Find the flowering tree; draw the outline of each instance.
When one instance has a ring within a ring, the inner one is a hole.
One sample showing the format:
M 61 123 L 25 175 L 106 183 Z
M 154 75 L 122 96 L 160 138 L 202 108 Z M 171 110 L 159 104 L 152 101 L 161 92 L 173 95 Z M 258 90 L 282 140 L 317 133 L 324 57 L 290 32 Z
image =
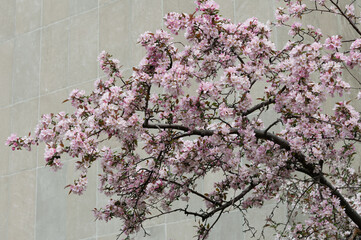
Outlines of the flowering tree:
M 74 113 L 43 114 L 34 135 L 20 138 L 15 135 L 9 136 L 7 143 L 15 151 L 45 142 L 45 163 L 55 170 L 62 168 L 61 156 L 66 154 L 79 159 L 77 166 L 80 177 L 68 186 L 71 193 L 82 194 L 87 185 L 87 171 L 95 161 L 101 161 L 100 190 L 110 198 L 109 204 L 94 211 L 96 218 L 107 221 L 117 217 L 123 221 L 122 232 L 127 236 L 140 230 L 144 221 L 166 214 L 178 212 L 194 216 L 199 222 L 197 237 L 204 240 L 223 213 L 236 209 L 242 212 L 252 207 L 262 207 L 265 201 L 272 199 L 288 208 L 287 222 L 278 223 L 271 216 L 266 219 L 268 227 L 274 227 L 277 239 L 340 239 L 353 238 L 361 228 L 361 173 L 355 167 L 354 160 L 358 158 L 356 148 L 361 139 L 360 115 L 354 107 L 361 95 L 353 96 L 352 91 L 360 88 L 361 84 L 351 70 L 361 67 L 361 32 L 358 26 L 361 18 L 354 14 L 354 0 L 344 7 L 335 0 L 313 0 L 309 8 L 302 0 L 285 0 L 285 5 L 276 10 L 276 23 L 265 25 L 254 18 L 235 24 L 219 15 L 218 5 L 213 0 L 197 0 L 195 13 L 189 14 L 169 13 L 165 18 L 165 25 L 171 33 L 161 29 L 153 33 L 147 32 L 140 36 L 139 42 L 146 50 L 146 55 L 128 79 L 121 74 L 120 62 L 104 51 L 99 55 L 99 63 L 106 76 L 96 81 L 94 90 L 88 96 L 82 90 L 74 90 L 68 99 L 74 108 Z M 309 13 L 320 14 L 331 14 L 348 22 L 356 37 L 345 40 L 341 35 L 323 36 L 320 29 L 310 25 L 304 26 L 297 20 Z M 272 27 L 289 28 L 290 40 L 279 50 L 270 39 Z M 196 187 L 205 176 L 215 174 L 221 175 L 211 192 L 200 192 Z M 173 208 L 175 201 L 189 201 L 190 197 L 200 198 L 205 203 L 203 208 L 194 210 L 189 206 Z M 344 96 L 331 111 L 323 106 L 336 96 Z M 176 35 L 184 31 L 186 43 L 172 42 L 171 34 Z M 110 139 L 117 139 L 118 148 L 100 147 Z M 264 86 L 262 97 L 256 99 L 250 92 Z M 295 214 L 303 214 L 302 222 L 296 219 Z M 348 82 L 355 82 L 353 88 Z

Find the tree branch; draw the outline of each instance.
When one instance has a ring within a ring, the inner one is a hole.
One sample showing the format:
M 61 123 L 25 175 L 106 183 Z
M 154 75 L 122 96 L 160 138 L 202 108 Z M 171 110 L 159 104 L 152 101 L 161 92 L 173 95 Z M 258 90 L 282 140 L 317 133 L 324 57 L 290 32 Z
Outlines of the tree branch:
M 351 218 L 352 221 L 357 225 L 360 230 L 361 228 L 361 217 L 352 207 L 339 191 L 323 176 L 325 175 L 320 175 L 319 178 L 319 182 L 323 185 L 327 187 L 331 190 L 332 195 L 336 196 L 340 201 L 341 206 L 344 207 L 346 215 Z
M 271 104 L 275 103 L 275 99 L 269 99 L 269 100 L 258 104 L 254 106 L 242 113 L 243 116 L 246 116 L 254 112 L 255 111 L 267 106 L 271 105 Z
M 208 201 L 215 205 L 219 205 L 219 203 L 218 203 L 204 195 L 192 189 L 188 188 L 189 191 L 194 194 L 206 200 L 207 201 Z M 170 180 L 166 180 L 168 179 L 161 178 L 161 180 L 174 184 L 178 186 L 184 187 L 183 186 L 183 185 L 177 182 Z
M 247 188 L 242 191 L 239 195 L 232 199 L 227 202 L 219 207 L 208 213 L 203 215 L 202 219 L 203 221 L 208 218 L 212 216 L 216 213 L 220 211 L 224 211 L 227 208 L 231 206 L 236 202 L 240 201 L 243 197 L 258 185 L 260 183 L 254 184 L 256 183 L 251 183 Z
M 344 18 L 346 18 L 349 23 L 360 36 L 361 34 L 361 32 L 357 27 L 351 20 L 349 17 L 348 18 L 337 3 L 336 3 L 332 0 L 329 1 L 339 10 L 339 11 Z
M 274 99 L 270 99 L 266 101 L 258 104 L 254 106 L 242 113 L 242 116 L 246 116 L 252 113 L 257 110 L 261 109 L 265 107 L 275 103 L 277 101 Z M 277 95 L 281 94 L 282 92 L 286 90 L 286 86 L 283 87 L 283 88 L 278 91 Z
M 306 157 L 302 152 L 293 151 L 293 157 L 299 161 L 304 168 L 298 168 L 297 170 L 306 174 L 313 178 L 318 179 L 319 183 L 327 187 L 331 190 L 333 195 L 337 197 L 340 200 L 341 206 L 345 208 L 345 212 L 356 225 L 361 229 L 361 217 L 352 207 L 343 196 L 322 174 L 315 171 L 315 167 L 311 164 L 306 162 Z M 147 128 L 162 129 L 172 129 L 181 130 L 187 132 L 189 136 L 194 135 L 206 136 L 210 136 L 214 134 L 214 130 L 190 130 L 189 128 L 179 125 L 154 124 L 144 123 L 143 127 Z M 291 146 L 288 141 L 274 134 L 268 132 L 264 130 L 254 129 L 254 131 L 256 138 L 261 139 L 272 141 L 278 145 L 283 149 L 287 151 L 291 151 Z M 230 206 L 235 202 L 241 199 L 258 184 L 251 183 L 249 187 L 244 190 L 241 194 L 214 210 L 206 214 L 202 215 L 203 220 L 212 216 L 216 213 Z M 230 128 L 230 134 L 239 134 L 238 129 L 236 128 Z
M 306 174 L 313 178 L 317 178 L 320 184 L 324 185 L 331 190 L 332 194 L 337 197 L 340 201 L 341 206 L 345 208 L 345 212 L 348 217 L 357 225 L 360 230 L 361 228 L 361 216 L 357 213 L 343 196 L 325 177 L 322 173 L 316 173 L 314 166 L 306 162 L 306 158 L 305 155 L 299 152 L 295 152 L 294 157 L 305 167 L 301 171 Z M 273 141 L 286 150 L 291 150 L 290 144 L 286 140 L 279 137 L 273 134 L 270 134 L 261 130 L 255 129 L 256 137 Z

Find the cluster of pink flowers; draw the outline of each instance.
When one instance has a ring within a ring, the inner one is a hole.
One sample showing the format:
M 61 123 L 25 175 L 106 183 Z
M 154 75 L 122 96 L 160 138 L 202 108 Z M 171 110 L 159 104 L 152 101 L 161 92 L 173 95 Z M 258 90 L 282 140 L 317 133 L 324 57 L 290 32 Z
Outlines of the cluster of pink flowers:
M 23 148 L 24 148 L 30 151 L 32 145 L 36 144 L 36 140 L 30 137 L 26 136 L 25 136 L 21 138 L 16 136 L 16 134 L 11 134 L 8 138 L 5 143 L 6 145 L 11 146 L 12 150 L 20 150 Z
M 275 228 L 280 239 L 308 237 L 312 239 L 326 239 L 344 237 L 359 223 L 350 218 L 347 209 L 354 208 L 359 217 L 361 203 L 359 186 L 361 174 L 351 167 L 356 153 L 355 144 L 361 141 L 360 115 L 353 106 L 359 100 L 348 95 L 352 89 L 345 77 L 345 69 L 361 67 L 361 38 L 351 40 L 351 47 L 343 52 L 343 38 L 339 35 L 323 38 L 320 30 L 309 24 L 305 29 L 300 22 L 286 23 L 293 18 L 298 19 L 311 11 L 302 1 L 287 0 L 285 8 L 277 8 L 275 26 L 289 27 L 293 39 L 278 50 L 271 40 L 271 26 L 251 17 L 242 23 L 233 23 L 219 15 L 219 5 L 211 0 L 196 0 L 196 11 L 192 14 L 168 13 L 165 18 L 165 26 L 169 29 L 143 33 L 137 42 L 147 51 L 129 79 L 122 76 L 120 62 L 104 51 L 99 55 L 98 62 L 106 77 L 97 80 L 91 93 L 75 89 L 68 98 L 74 108 L 74 112 L 43 115 L 33 136 L 20 138 L 12 134 L 6 142 L 13 150 L 28 149 L 42 142 L 46 144 L 44 157 L 47 165 L 58 171 L 62 166 L 61 156 L 66 154 L 79 159 L 75 168 L 82 174 L 69 186 L 71 193 L 82 194 L 87 188 L 87 172 L 94 162 L 100 161 L 101 170 L 99 190 L 111 199 L 107 205 L 94 211 L 96 218 L 107 221 L 113 218 L 123 219 L 123 232 L 127 235 L 140 230 L 144 221 L 153 217 L 150 213 L 161 215 L 178 211 L 198 217 L 203 221 L 198 227 L 198 237 L 204 240 L 208 235 L 207 222 L 216 214 L 228 211 L 231 207 L 243 210 L 253 207 L 262 207 L 266 201 L 273 199 L 289 206 L 288 216 L 291 220 L 299 211 L 307 220 L 303 222 L 289 221 L 283 225 L 267 218 L 268 225 Z M 187 209 L 172 209 L 175 201 L 189 202 L 193 197 L 201 197 L 206 206 L 194 212 Z M 196 187 L 205 177 L 219 172 L 222 177 L 214 180 L 214 190 L 204 193 Z M 333 110 L 324 111 L 325 102 L 336 96 L 343 96 L 345 100 L 336 104 Z M 183 32 L 187 42 L 183 45 L 172 42 L 172 34 L 176 35 Z M 345 17 L 355 18 L 352 5 L 345 8 Z M 332 13 L 331 6 L 326 6 L 326 1 L 314 0 L 318 7 L 325 7 Z M 113 139 L 118 147 L 103 147 L 105 141 Z M 263 95 L 253 89 L 264 87 Z
M 75 183 L 67 186 L 70 188 L 70 192 L 75 194 L 82 195 L 85 190 L 86 190 L 88 182 L 86 175 L 83 175 L 78 178 L 78 179 L 73 182 Z
M 355 17 L 355 12 L 354 14 L 355 8 L 353 4 L 347 5 L 349 4 L 345 5 L 346 11 L 346 15 L 351 18 L 354 17 Z
M 326 49 L 333 50 L 333 51 L 337 49 L 337 50 L 340 49 L 342 43 L 341 42 L 341 36 L 337 35 L 336 36 L 332 36 L 328 38 L 325 40 L 325 44 L 324 45 Z

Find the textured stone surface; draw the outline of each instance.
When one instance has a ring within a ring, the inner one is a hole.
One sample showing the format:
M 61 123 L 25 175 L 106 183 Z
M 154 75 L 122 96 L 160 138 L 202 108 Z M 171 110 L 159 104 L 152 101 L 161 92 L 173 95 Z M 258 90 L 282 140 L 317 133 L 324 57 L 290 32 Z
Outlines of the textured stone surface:
M 2 236 L 2 238 L 7 239 L 8 229 L 8 222 L 9 208 L 8 204 L 9 190 L 9 177 L 0 177 L 0 193 L 1 191 L 0 198 L 0 211 L 1 215 L 0 222 L 0 236 Z
M 117 234 L 112 234 L 110 235 L 106 235 L 100 236 L 96 239 L 99 240 L 113 240 L 117 238 Z
M 131 22 L 130 43 L 131 47 L 132 57 L 129 62 L 131 66 L 139 64 L 140 59 L 142 59 L 145 53 L 142 47 L 138 43 L 137 45 L 137 40 L 141 34 L 147 31 L 154 32 L 157 30 L 162 28 L 163 20 L 162 21 L 163 15 L 162 8 L 160 8 L 162 1 L 160 0 L 131 0 L 131 7 L 132 11 L 131 16 Z
M 235 239 L 240 240 L 245 239 L 245 240 L 250 238 L 244 238 L 243 227 L 242 225 L 244 221 L 243 220 L 241 213 L 238 211 L 234 211 L 229 213 L 224 213 L 223 217 L 222 215 L 222 220 L 218 222 L 217 223 L 210 234 L 209 239 L 212 240 L 216 240 L 225 238 L 226 239 Z M 210 225 L 216 220 L 217 216 L 214 216 L 210 222 Z M 260 215 L 255 215 L 258 216 Z
M 66 171 L 59 171 L 55 174 L 50 168 L 44 167 L 38 170 L 37 181 L 37 197 L 36 220 L 36 239 L 41 240 L 46 240 L 50 239 L 55 240 L 66 240 L 66 206 L 67 190 L 63 188 L 66 184 Z
M 0 144 L 0 151 L 1 155 L 0 162 L 0 177 L 3 176 L 7 175 L 9 171 L 9 158 L 11 151 L 11 149 L 3 144 Z M 11 133 L 11 125 L 10 121 L 11 117 L 11 109 L 9 108 L 3 108 L 5 109 L 0 109 L 0 114 L 2 122 L 0 125 L 0 132 L 5 135 L 4 136 L 12 134 Z M 5 141 L 5 137 L 3 140 Z
M 275 9 L 273 0 L 263 1 L 265 0 L 236 0 L 235 3 L 235 19 L 237 22 L 241 22 L 251 17 L 256 17 L 261 21 L 265 23 L 266 23 L 267 20 L 273 20 L 274 18 L 274 13 Z
M 12 72 L 13 66 L 14 44 L 14 40 L 10 40 L 5 42 L 0 43 L 0 56 L 2 56 L 0 60 L 0 74 L 1 78 L 0 85 L 0 107 L 3 107 L 7 105 L 11 104 L 12 98 L 11 94 L 12 86 L 12 79 L 13 75 Z
M 14 0 L 2 0 L 0 6 L 0 21 L 1 23 L 5 23 L 6 21 L 6 24 L 1 24 L 0 26 L 0 41 L 3 41 L 9 39 L 13 37 L 15 32 L 15 19 L 16 5 L 16 1 Z
M 24 34 L 18 37 L 15 42 L 14 57 L 14 63 L 13 82 L 12 95 L 13 102 L 17 102 L 27 100 L 27 99 L 37 97 L 39 93 L 39 78 L 40 56 L 40 30 Z
M 72 85 L 90 80 L 94 80 L 97 76 L 97 67 L 98 45 L 98 10 L 93 10 L 85 13 L 75 17 L 71 21 L 70 25 L 69 48 L 69 85 Z
M 163 1 L 163 3 L 164 15 L 168 13 L 169 12 L 178 12 L 191 13 L 194 11 L 194 7 L 195 5 L 193 0 L 174 0 L 170 1 Z
M 9 185 L 8 192 L 9 190 L 8 203 L 8 218 L 7 237 L 9 240 L 14 239 L 34 239 L 35 235 L 35 220 L 36 198 L 36 170 L 20 172 L 9 177 Z
M 69 21 L 65 20 L 51 25 L 43 30 L 41 55 L 42 54 L 40 81 L 40 89 L 41 95 L 61 88 L 65 88 L 68 83 L 68 43 Z
M 31 31 L 36 29 L 40 27 L 41 23 L 41 0 L 16 0 L 16 33 L 19 34 Z
M 64 0 L 43 0 L 43 25 L 45 26 L 52 23 L 56 22 L 68 17 L 70 8 L 69 5 L 70 1 Z
M 75 15 L 83 12 L 88 11 L 97 7 L 98 5 L 98 0 L 68 0 L 69 2 L 70 14 Z M 65 1 L 67 0 L 63 0 Z
M 144 236 L 144 232 L 140 231 L 135 238 L 135 240 L 163 240 L 167 239 L 166 234 L 166 226 L 164 225 L 157 225 L 159 226 L 148 227 L 150 228 L 145 228 L 146 232 L 150 235 L 148 236 Z
M 112 54 L 116 58 L 117 58 L 123 63 L 125 67 L 129 67 L 128 62 L 132 56 L 130 46 L 129 44 L 131 32 L 130 23 L 131 25 L 131 10 L 130 12 L 131 0 L 124 0 L 122 1 L 116 1 L 106 5 L 100 7 L 99 12 L 99 41 L 100 51 L 104 50 Z
M 196 232 L 196 228 L 193 226 L 196 226 L 196 222 L 192 220 L 186 220 L 184 221 L 183 221 L 172 223 L 167 224 L 166 227 L 167 239 L 176 240 L 193 239 L 194 236 Z

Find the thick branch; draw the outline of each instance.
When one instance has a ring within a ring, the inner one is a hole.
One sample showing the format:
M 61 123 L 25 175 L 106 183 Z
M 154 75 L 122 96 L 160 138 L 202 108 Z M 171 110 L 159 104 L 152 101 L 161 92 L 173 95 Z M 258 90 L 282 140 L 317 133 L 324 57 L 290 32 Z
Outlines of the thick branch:
M 143 123 L 143 127 L 145 128 L 154 129 L 170 129 L 179 130 L 187 132 L 191 130 L 190 129 L 181 125 L 162 124 L 149 124 L 148 120 Z
M 285 151 L 290 151 L 291 149 L 290 143 L 286 140 L 274 134 L 268 132 L 264 130 L 255 129 L 254 131 L 257 138 L 260 139 L 268 140 L 273 142 L 280 146 L 281 148 L 287 150 Z M 293 156 L 305 167 L 305 173 L 309 175 L 313 173 L 314 169 L 313 165 L 306 162 L 306 157 L 303 153 L 299 152 L 293 152 Z
M 150 220 L 156 218 L 157 218 L 163 215 L 170 214 L 176 212 L 182 212 L 187 215 L 191 215 L 196 217 L 200 217 L 201 219 L 202 215 L 202 214 L 195 212 L 188 211 L 188 205 L 185 209 L 181 208 L 176 209 L 165 212 L 161 211 L 160 209 L 156 208 L 160 213 L 160 214 L 153 215 L 151 216 L 146 218 L 146 220 Z
M 332 194 L 337 197 L 340 201 L 341 206 L 345 208 L 345 212 L 348 217 L 361 229 L 361 216 L 357 213 L 343 196 L 325 177 L 322 173 L 320 174 L 314 172 L 314 166 L 306 162 L 306 158 L 304 154 L 298 152 L 293 156 L 306 168 L 302 172 L 314 178 L 319 179 L 319 183 L 325 186 L 331 190 Z M 255 129 L 256 137 L 273 141 L 286 150 L 291 150 L 289 142 L 273 134 L 270 134 L 264 131 Z
M 187 132 L 186 136 L 198 135 L 199 136 L 211 136 L 215 133 L 214 132 L 213 130 L 196 130 L 198 129 L 192 130 L 187 127 L 181 125 L 169 124 L 151 124 L 147 121 L 146 120 L 143 124 L 144 129 L 145 128 L 152 129 L 167 129 L 180 130 L 186 132 Z M 231 128 L 235 131 L 231 133 L 233 134 L 237 133 L 238 130 Z
M 254 112 L 255 111 L 267 106 L 269 106 L 271 104 L 275 103 L 275 100 L 273 99 L 269 99 L 269 100 L 258 104 L 249 109 L 242 113 L 243 116 L 246 116 Z
M 199 136 L 211 136 L 214 134 L 214 130 L 191 130 L 186 127 L 181 125 L 165 124 L 150 124 L 146 121 L 143 125 L 144 128 L 157 129 L 170 129 L 179 130 L 187 132 L 186 136 L 198 135 Z M 288 151 L 292 149 L 288 141 L 274 134 L 268 132 L 264 130 L 254 129 L 254 131 L 256 138 L 261 139 L 272 141 L 278 145 L 283 149 Z M 313 165 L 307 163 L 305 155 L 299 152 L 294 152 L 294 157 L 305 167 L 309 170 L 314 168 Z M 230 128 L 230 134 L 239 134 L 239 128 Z M 312 170 L 311 172 L 306 174 L 312 174 Z
M 348 217 L 361 229 L 361 217 L 352 207 L 343 196 L 321 173 L 317 173 L 314 166 L 306 161 L 306 157 L 303 153 L 299 152 L 293 152 L 293 157 L 298 160 L 303 167 L 300 171 L 316 179 L 319 179 L 319 183 L 327 187 L 331 190 L 333 195 L 337 197 L 340 200 L 341 206 L 345 208 L 345 212 Z M 214 130 L 190 130 L 189 128 L 179 125 L 154 124 L 144 123 L 143 127 L 147 128 L 162 129 L 172 129 L 185 131 L 189 136 L 193 135 L 206 136 L 210 136 L 214 134 Z M 274 134 L 268 132 L 264 130 L 254 129 L 254 131 L 256 138 L 261 139 L 272 141 L 278 145 L 283 149 L 290 152 L 291 148 L 290 143 L 286 140 Z M 211 212 L 204 214 L 202 218 L 205 219 L 212 216 L 219 211 L 226 208 L 230 206 L 235 202 L 243 198 L 245 194 L 252 190 L 256 185 L 252 184 L 247 188 L 239 195 L 235 198 L 219 207 Z M 230 128 L 230 134 L 238 134 L 238 129 L 234 128 Z
M 337 197 L 340 201 L 341 206 L 344 207 L 346 215 L 357 225 L 360 230 L 361 228 L 361 217 L 352 207 L 339 191 L 322 175 L 319 178 L 320 183 L 329 188 L 330 189 L 332 194 Z

